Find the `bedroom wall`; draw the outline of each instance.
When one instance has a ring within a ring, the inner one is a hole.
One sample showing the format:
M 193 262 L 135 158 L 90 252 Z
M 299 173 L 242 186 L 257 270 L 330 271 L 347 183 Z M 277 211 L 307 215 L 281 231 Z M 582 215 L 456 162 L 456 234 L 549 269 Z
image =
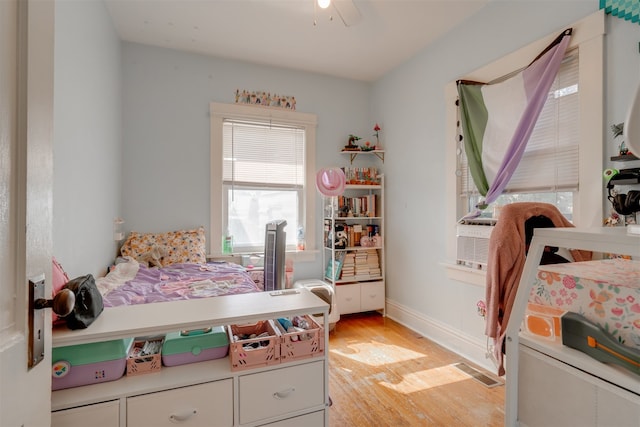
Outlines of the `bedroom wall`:
M 443 249 L 454 230 L 443 227 L 443 218 L 453 213 L 442 211 L 447 195 L 444 190 L 446 175 L 455 172 L 444 170 L 445 156 L 444 144 L 455 143 L 445 140 L 445 119 L 444 88 L 446 84 L 502 56 L 565 27 L 598 10 L 598 1 L 538 2 L 525 1 L 511 2 L 494 1 L 469 20 L 375 84 L 372 95 L 373 115 L 381 118 L 386 140 L 387 214 L 387 313 L 452 349 L 491 369 L 493 364 L 484 358 L 485 339 L 483 319 L 477 315 L 476 303 L 484 298 L 484 287 L 467 284 L 449 279 L 442 264 L 447 261 Z M 634 86 L 640 73 L 638 47 L 640 40 L 640 26 L 607 16 L 608 33 L 605 39 L 607 55 L 606 102 L 606 125 L 622 121 L 629 101 L 628 88 Z M 614 152 L 609 134 L 603 137 L 603 147 L 607 160 Z
M 56 1 L 55 6 L 54 148 L 53 203 L 53 252 L 71 278 L 88 273 L 104 274 L 108 263 L 113 261 L 116 247 L 113 237 L 113 219 L 121 215 L 122 148 L 121 133 L 121 45 L 103 2 L 71 1 Z
M 346 164 L 338 152 L 348 134 L 368 135 L 375 121 L 382 126 L 381 138 L 387 154 L 382 170 L 386 172 L 387 220 L 387 297 L 392 306 L 412 316 L 421 332 L 483 364 L 483 320 L 476 315 L 476 302 L 484 296 L 484 288 L 449 280 L 442 265 L 447 232 L 442 226 L 444 198 L 444 85 L 464 74 L 598 10 L 597 0 L 545 2 L 492 2 L 468 22 L 374 84 L 334 78 L 128 43 L 118 43 L 102 2 L 58 2 L 56 38 L 56 105 L 54 145 L 54 252 L 71 275 L 100 272 L 116 253 L 111 237 L 113 216 L 123 216 L 126 229 L 147 232 L 209 225 L 209 102 L 233 102 L 235 89 L 266 90 L 297 96 L 299 111 L 318 114 L 316 167 Z M 640 26 L 608 16 L 607 55 L 607 124 L 623 120 L 627 91 L 640 69 L 637 48 Z M 320 256 L 316 262 L 296 263 L 295 280 L 322 276 Z M 611 140 L 603 137 L 606 158 L 613 154 Z
M 263 66 L 125 42 L 122 49 L 123 79 L 123 214 L 127 231 L 156 232 L 202 226 L 209 230 L 210 206 L 209 197 L 210 181 L 210 135 L 209 102 L 235 103 L 235 89 L 260 90 L 296 96 L 297 111 L 318 114 L 316 168 L 345 163 L 345 157 L 340 157 L 339 151 L 351 133 L 368 132 L 370 111 L 370 84 L 357 81 Z M 318 255 L 318 262 L 295 263 L 295 278 L 320 278 L 322 272 Z M 319 218 L 321 205 L 319 195 L 315 207 Z M 321 225 L 317 220 L 316 232 L 321 233 Z

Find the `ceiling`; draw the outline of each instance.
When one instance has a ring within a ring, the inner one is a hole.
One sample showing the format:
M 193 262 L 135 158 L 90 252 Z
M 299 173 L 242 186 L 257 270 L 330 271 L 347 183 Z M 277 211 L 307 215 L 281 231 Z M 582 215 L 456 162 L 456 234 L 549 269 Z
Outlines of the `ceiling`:
M 315 6 L 315 0 L 105 0 L 118 34 L 123 40 L 261 64 L 281 67 L 364 81 L 374 81 L 413 56 L 432 42 L 484 7 L 490 0 L 334 0 L 329 8 L 324 10 Z

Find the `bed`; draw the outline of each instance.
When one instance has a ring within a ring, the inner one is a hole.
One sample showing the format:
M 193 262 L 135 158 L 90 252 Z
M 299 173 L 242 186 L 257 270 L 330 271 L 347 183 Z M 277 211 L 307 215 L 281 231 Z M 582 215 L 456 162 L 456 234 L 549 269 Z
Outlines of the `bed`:
M 96 283 L 103 297 L 105 307 L 151 303 L 239 294 L 262 291 L 261 287 L 242 266 L 228 262 L 207 262 L 206 256 L 204 227 L 195 229 L 155 233 L 147 233 L 131 232 L 121 247 L 121 255 L 105 277 L 96 279 Z
M 96 283 L 102 295 L 105 307 L 172 301 L 176 300 L 212 297 L 263 291 L 242 266 L 226 262 L 213 262 L 200 264 L 194 263 L 177 263 L 162 267 L 148 267 L 134 259 L 128 258 L 117 264 L 105 277 L 96 279 Z

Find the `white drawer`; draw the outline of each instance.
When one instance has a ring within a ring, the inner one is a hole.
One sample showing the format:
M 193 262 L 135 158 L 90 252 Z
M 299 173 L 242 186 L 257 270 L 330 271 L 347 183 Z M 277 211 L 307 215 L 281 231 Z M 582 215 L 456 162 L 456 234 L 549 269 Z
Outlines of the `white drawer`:
M 252 374 L 244 375 L 239 377 L 239 409 L 240 423 L 243 424 L 281 415 L 311 407 L 324 404 L 324 360 L 311 363 Z
M 89 405 L 53 412 L 51 416 L 51 427 L 83 427 L 90 425 L 93 427 L 119 427 L 119 400 Z
M 319 411 L 275 422 L 274 423 L 264 424 L 264 426 L 273 427 L 302 427 L 300 426 L 309 427 L 324 427 L 325 411 Z
M 173 427 L 177 425 L 186 426 L 233 426 L 233 383 L 232 378 L 213 382 L 131 397 L 127 399 L 127 427 L 160 427 L 164 426 Z
M 336 285 L 337 305 L 340 314 L 346 314 L 360 312 L 360 284 L 350 284 L 348 285 Z
M 384 282 L 373 282 L 371 283 L 361 283 L 360 306 L 361 311 L 368 311 L 382 309 L 385 307 L 385 293 Z

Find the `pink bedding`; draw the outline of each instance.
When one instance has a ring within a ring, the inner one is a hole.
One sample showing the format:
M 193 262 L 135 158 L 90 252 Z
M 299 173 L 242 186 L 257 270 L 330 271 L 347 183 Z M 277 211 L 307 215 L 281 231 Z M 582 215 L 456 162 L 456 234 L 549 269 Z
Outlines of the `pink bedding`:
M 98 287 L 102 293 L 105 307 L 161 302 L 256 292 L 262 291 L 244 268 L 236 264 L 221 262 L 217 262 L 202 264 L 173 264 L 169 266 L 160 268 L 149 268 L 132 260 L 118 265 L 104 278 L 97 280 Z

